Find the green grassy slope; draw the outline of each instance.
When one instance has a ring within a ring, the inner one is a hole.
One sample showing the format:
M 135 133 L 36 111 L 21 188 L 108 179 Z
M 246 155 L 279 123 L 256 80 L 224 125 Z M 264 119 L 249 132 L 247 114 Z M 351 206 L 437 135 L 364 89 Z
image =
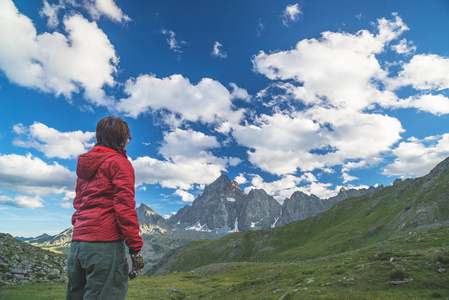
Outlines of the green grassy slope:
M 277 262 L 239 262 L 212 264 L 195 269 L 190 272 L 179 272 L 157 277 L 140 276 L 134 280 L 130 281 L 127 299 L 285 299 L 431 299 L 435 298 L 449 299 L 449 277 L 447 271 L 449 267 L 449 227 L 440 227 L 386 240 L 364 248 L 309 260 Z M 12 299 L 64 299 L 66 287 L 64 284 L 26 284 L 0 288 L 0 300 Z
M 187 271 L 213 263 L 228 262 L 267 262 L 294 261 L 317 258 L 354 250 L 381 242 L 387 239 L 402 236 L 428 228 L 449 225 L 449 160 L 441 162 L 430 174 L 420 178 L 406 180 L 385 188 L 375 193 L 342 201 L 329 210 L 314 217 L 288 224 L 282 227 L 251 232 L 234 233 L 217 240 L 207 240 L 195 241 L 178 254 L 169 267 L 170 271 Z M 368 234 L 372 229 L 376 234 Z

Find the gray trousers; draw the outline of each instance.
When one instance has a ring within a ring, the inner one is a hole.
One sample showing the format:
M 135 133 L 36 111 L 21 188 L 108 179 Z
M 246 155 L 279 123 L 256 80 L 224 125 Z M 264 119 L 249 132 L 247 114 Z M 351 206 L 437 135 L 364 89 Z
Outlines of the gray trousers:
M 67 300 L 97 299 L 118 300 L 125 299 L 128 287 L 128 273 L 129 269 L 126 254 L 126 247 L 124 241 L 106 242 L 85 242 L 73 241 L 71 246 L 68 258 L 68 275 L 69 279 L 66 297 Z

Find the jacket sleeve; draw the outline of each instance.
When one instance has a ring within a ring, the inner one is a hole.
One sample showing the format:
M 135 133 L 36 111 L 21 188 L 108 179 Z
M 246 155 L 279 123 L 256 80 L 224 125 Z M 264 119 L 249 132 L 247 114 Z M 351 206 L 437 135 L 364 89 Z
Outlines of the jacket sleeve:
M 75 211 L 73 215 L 72 216 L 72 220 L 71 220 L 73 227 L 75 224 L 77 216 L 78 208 L 80 204 L 81 190 L 80 184 L 80 180 L 81 179 L 77 178 L 76 185 L 76 195 L 73 201 L 73 206 L 75 209 Z
M 113 204 L 116 216 L 117 222 L 124 237 L 126 245 L 127 245 L 131 252 L 136 252 L 140 250 L 143 245 L 143 242 L 138 230 L 140 230 L 136 211 L 135 207 L 136 203 L 134 199 L 135 191 L 134 185 L 135 183 L 135 177 L 134 170 L 130 162 L 126 159 L 121 157 L 117 160 L 114 160 L 111 164 L 112 173 L 111 173 L 114 190 L 114 195 Z

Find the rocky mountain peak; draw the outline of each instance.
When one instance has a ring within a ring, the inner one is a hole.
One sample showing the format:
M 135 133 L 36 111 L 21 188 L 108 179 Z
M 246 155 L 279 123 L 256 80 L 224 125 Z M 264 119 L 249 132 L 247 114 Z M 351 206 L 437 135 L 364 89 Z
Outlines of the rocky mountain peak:
M 213 182 L 205 187 L 204 192 L 205 193 L 214 193 L 218 191 L 224 191 L 229 190 L 233 187 L 233 182 L 229 179 L 227 175 L 223 174 L 219 177 Z
M 159 233 L 163 233 L 169 231 L 173 229 L 172 225 L 165 219 L 149 207 L 143 203 L 136 209 L 137 213 L 138 219 L 140 226 L 140 233 L 142 234 Z
M 139 213 L 139 212 L 142 213 L 151 214 L 155 214 L 157 213 L 148 206 L 142 203 L 141 203 L 139 207 L 135 210 Z
M 252 189 L 248 194 L 249 197 L 262 196 L 268 195 L 264 189 Z
M 309 195 L 308 195 L 301 191 L 295 191 L 290 198 L 291 199 L 295 199 L 299 201 L 302 200 L 302 201 L 307 200 L 313 199 L 315 200 L 319 200 L 319 198 L 313 194 Z M 286 201 L 288 200 L 287 198 Z

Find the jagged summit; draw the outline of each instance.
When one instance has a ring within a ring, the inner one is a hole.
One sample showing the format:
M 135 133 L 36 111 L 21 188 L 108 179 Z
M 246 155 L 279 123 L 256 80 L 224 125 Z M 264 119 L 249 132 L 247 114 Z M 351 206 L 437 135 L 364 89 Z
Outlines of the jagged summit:
M 150 208 L 150 207 L 143 203 L 141 203 L 139 207 L 135 210 L 138 211 L 149 211 L 153 212 L 155 211 Z
M 240 188 L 237 182 L 230 180 L 227 175 L 223 174 L 212 183 L 205 187 L 203 194 L 199 196 L 193 201 L 192 206 L 186 206 L 179 210 L 177 214 L 170 217 L 169 222 L 174 225 L 189 230 L 208 232 L 214 232 L 220 234 L 224 234 L 241 230 L 239 227 L 238 213 L 243 205 L 246 195 Z
M 237 182 L 235 181 L 231 181 L 227 175 L 223 174 L 222 174 L 213 182 L 205 187 L 204 191 L 205 195 L 207 193 L 216 193 L 218 192 L 225 193 L 229 192 L 234 189 L 235 190 L 239 190 L 241 191 L 239 186 Z
M 165 219 L 153 210 L 148 206 L 142 203 L 136 210 L 137 212 L 138 219 L 140 226 L 140 234 L 147 234 L 162 233 L 173 230 L 173 226 Z
M 210 185 L 212 185 L 221 184 L 219 185 L 226 184 L 231 184 L 231 180 L 229 178 L 226 174 L 222 174 Z

